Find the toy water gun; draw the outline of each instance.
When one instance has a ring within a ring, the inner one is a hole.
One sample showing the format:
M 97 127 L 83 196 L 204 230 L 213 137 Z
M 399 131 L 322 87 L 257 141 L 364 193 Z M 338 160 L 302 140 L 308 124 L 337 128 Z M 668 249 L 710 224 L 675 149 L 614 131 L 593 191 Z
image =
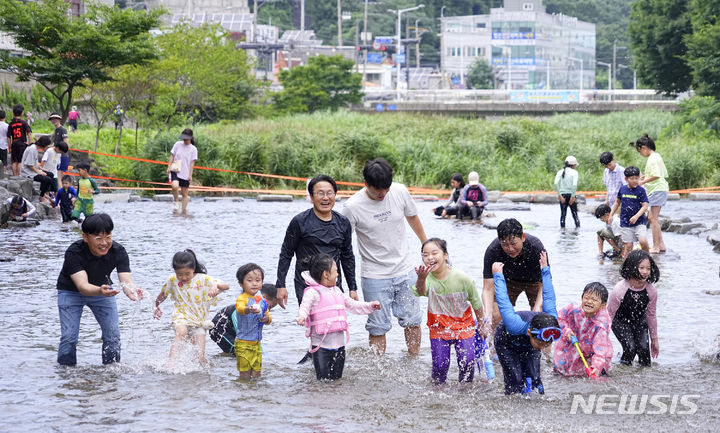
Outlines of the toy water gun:
M 579 342 L 576 337 L 573 335 L 571 337 L 571 342 L 575 347 L 579 354 L 584 364 L 586 373 L 587 373 L 588 377 L 592 378 L 596 378 L 597 377 L 589 366 L 579 346 Z
M 488 381 L 493 381 L 495 378 L 494 366 L 490 358 L 489 347 L 487 343 L 478 330 L 476 328 L 475 339 L 475 357 L 479 373 L 482 372 L 484 366 L 485 373 Z M 479 360 L 483 360 L 483 364 L 481 364 Z

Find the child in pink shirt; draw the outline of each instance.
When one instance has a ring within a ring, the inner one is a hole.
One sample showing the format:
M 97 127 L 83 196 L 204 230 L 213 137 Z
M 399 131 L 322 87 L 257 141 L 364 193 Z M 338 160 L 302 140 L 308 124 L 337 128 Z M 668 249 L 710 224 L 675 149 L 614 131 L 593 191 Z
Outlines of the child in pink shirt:
M 598 282 L 594 282 L 585 286 L 580 303 L 571 304 L 559 311 L 558 321 L 563 331 L 563 338 L 555 342 L 553 350 L 555 371 L 566 376 L 581 376 L 586 374 L 584 364 L 577 350 L 570 340 L 573 335 L 577 338 L 580 348 L 588 364 L 595 376 L 605 373 L 609 370 L 613 354 L 612 344 L 609 337 L 611 320 L 606 307 L 608 299 L 608 292 L 604 285 Z
M 335 380 L 342 378 L 345 359 L 345 345 L 349 339 L 346 311 L 356 314 L 369 314 L 373 311 L 382 309 L 379 301 L 365 302 L 356 301 L 344 295 L 342 291 L 336 285 L 338 274 L 337 265 L 331 256 L 322 253 L 303 259 L 301 266 L 306 269 L 302 275 L 308 285 L 305 289 L 296 322 L 300 325 L 307 325 L 306 336 L 310 337 L 313 362 L 318 380 L 324 379 Z
M 640 366 L 651 366 L 651 356 L 656 359 L 659 354 L 656 311 L 657 299 L 657 290 L 653 284 L 659 280 L 660 272 L 650 254 L 642 250 L 633 250 L 626 258 L 621 269 L 621 276 L 625 279 L 616 284 L 609 298 L 608 311 L 612 320 L 611 329 L 623 347 L 622 364 L 631 365 L 637 354 Z

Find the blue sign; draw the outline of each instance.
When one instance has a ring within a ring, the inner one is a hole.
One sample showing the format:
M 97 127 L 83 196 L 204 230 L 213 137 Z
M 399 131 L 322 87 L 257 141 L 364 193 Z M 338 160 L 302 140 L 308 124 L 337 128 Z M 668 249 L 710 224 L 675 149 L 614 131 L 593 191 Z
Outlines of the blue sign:
M 534 65 L 536 64 L 536 58 L 531 58 L 511 57 L 511 65 L 523 66 Z M 493 65 L 502 65 L 506 64 L 506 57 L 495 57 L 491 59 Z
M 375 41 L 376 44 L 392 44 L 394 38 L 390 37 L 376 37 L 374 41 Z
M 378 103 L 376 106 L 376 110 L 377 112 L 381 112 L 384 111 L 384 105 L 382 103 Z
M 511 32 L 507 33 L 501 32 L 492 32 L 491 36 L 493 40 L 532 40 L 536 38 L 535 32 Z
M 579 102 L 579 91 L 564 91 L 542 90 L 525 90 L 521 91 L 510 91 L 510 102 L 529 102 L 564 103 L 574 103 Z
M 396 54 L 395 61 L 396 59 L 396 62 L 401 64 L 405 63 L 406 59 L 406 58 L 405 54 Z
M 367 62 L 370 63 L 378 64 L 382 63 L 383 57 L 382 53 L 372 53 L 368 52 L 367 55 Z

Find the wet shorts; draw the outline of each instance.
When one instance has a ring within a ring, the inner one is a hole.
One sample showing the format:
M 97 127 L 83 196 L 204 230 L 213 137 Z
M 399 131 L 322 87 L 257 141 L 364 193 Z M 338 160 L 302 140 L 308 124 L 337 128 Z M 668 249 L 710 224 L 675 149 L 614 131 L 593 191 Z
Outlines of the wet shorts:
M 192 337 L 197 335 L 201 335 L 205 333 L 205 329 L 201 326 L 193 326 L 180 323 L 173 323 L 173 326 L 176 330 L 178 326 L 183 326 L 187 328 L 187 336 Z
M 73 210 L 72 215 L 72 219 L 79 218 L 82 213 L 87 217 L 93 214 L 94 210 L 94 199 L 85 199 L 77 198 Z
M 614 241 L 618 246 L 621 246 L 622 242 L 622 237 L 621 235 L 617 236 L 613 233 L 611 229 L 607 227 L 597 231 L 597 235 L 603 239 L 607 241 L 610 240 Z
M 668 191 L 655 191 L 648 196 L 649 206 L 652 207 L 661 207 L 665 205 L 667 201 L 668 195 Z
M 237 368 L 239 372 L 256 371 L 260 372 L 262 365 L 262 353 L 261 344 L 257 342 L 250 343 L 236 340 L 234 344 L 234 352 L 236 356 Z
M 632 243 L 642 238 L 647 238 L 647 228 L 645 224 L 640 224 L 633 227 L 621 227 L 621 233 L 622 239 L 624 243 Z
M 24 152 L 27 147 L 27 143 L 18 141 L 11 144 L 11 163 L 21 163 Z
M 188 180 L 183 179 L 179 178 L 176 172 L 171 172 L 171 181 L 173 182 L 177 181 L 178 182 L 180 187 L 186 188 L 190 186 L 190 184 Z
M 375 336 L 385 335 L 391 328 L 391 313 L 397 318 L 400 327 L 413 327 L 421 325 L 423 316 L 418 299 L 412 292 L 412 287 L 416 282 L 417 274 L 413 271 L 395 278 L 383 279 L 361 278 L 363 297 L 365 302 L 379 301 L 382 306 L 381 310 L 375 310 L 368 317 L 366 328 L 370 335 Z

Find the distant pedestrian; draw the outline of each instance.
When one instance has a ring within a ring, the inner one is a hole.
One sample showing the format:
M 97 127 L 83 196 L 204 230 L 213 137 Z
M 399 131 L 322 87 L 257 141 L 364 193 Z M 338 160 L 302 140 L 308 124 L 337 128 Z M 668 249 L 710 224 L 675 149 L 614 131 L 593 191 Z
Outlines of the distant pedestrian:
M 578 165 L 577 159 L 573 156 L 569 156 L 565 159 L 564 168 L 557 172 L 554 182 L 555 189 L 557 190 L 561 209 L 560 222 L 561 229 L 565 227 L 566 216 L 568 207 L 570 208 L 571 212 L 576 228 L 580 228 L 580 222 L 578 214 L 576 196 L 579 175 L 575 169 Z
M 669 185 L 667 181 L 668 173 L 663 160 L 659 153 L 656 152 L 656 147 L 654 141 L 646 133 L 634 143 L 631 143 L 641 155 L 647 158 L 644 174 L 640 177 L 640 185 L 645 187 L 648 197 L 650 207 L 648 217 L 650 223 L 653 240 L 653 245 L 649 252 L 654 253 L 665 252 L 667 248 L 665 246 L 659 221 L 659 216 L 661 209 L 666 203 L 669 191 Z
M 601 154 L 599 158 L 600 162 L 605 168 L 603 175 L 603 182 L 606 187 L 607 192 L 605 200 L 605 204 L 612 208 L 614 202 L 617 197 L 617 193 L 621 186 L 627 184 L 624 174 L 624 167 L 617 163 L 614 156 L 611 152 L 607 151 Z
M 123 120 L 124 110 L 123 110 L 121 105 L 117 105 L 115 110 L 114 112 L 114 116 L 115 130 L 116 130 L 120 129 L 123 125 Z
M 185 129 L 181 134 L 178 141 L 172 147 L 167 171 L 171 181 L 174 204 L 174 212 L 179 212 L 181 203 L 178 199 L 178 190 L 182 192 L 182 214 L 186 214 L 189 201 L 189 188 L 192 178 L 195 162 L 198 158 L 197 150 L 191 129 Z
M 65 149 L 60 156 L 59 161 L 55 168 L 62 173 L 68 170 L 70 158 L 67 153 L 69 149 L 69 142 L 68 133 L 65 127 L 62 126 L 62 117 L 57 113 L 54 112 L 48 117 L 55 127 L 52 136 L 52 141 L 56 149 Z
M 32 142 L 32 130 L 29 124 L 22 118 L 24 111 L 24 106 L 20 104 L 16 104 L 13 108 L 13 118 L 9 125 L 6 133 L 9 150 L 11 155 L 12 171 L 14 176 L 20 176 L 23 156 L 25 150 Z
M 468 184 L 463 188 L 458 201 L 458 219 L 462 220 L 467 215 L 471 216 L 472 221 L 477 221 L 481 216 L 484 211 L 485 206 L 488 204 L 488 197 L 486 187 L 479 182 L 479 176 L 477 172 L 473 171 L 468 174 Z
M 458 203 L 465 184 L 463 177 L 460 173 L 455 173 L 452 177 L 450 181 L 451 186 L 453 189 L 449 198 L 446 203 L 433 209 L 434 215 L 446 218 L 458 214 Z
M 4 175 L 8 164 L 8 145 L 7 134 L 9 125 L 5 122 L 6 118 L 6 115 L 5 111 L 0 109 L 0 162 L 2 165 L 0 168 L 0 177 Z
M 72 132 L 76 132 L 78 128 L 78 123 L 81 121 L 80 114 L 77 110 L 77 106 L 72 106 L 71 110 L 68 114 L 68 124 L 71 128 Z

